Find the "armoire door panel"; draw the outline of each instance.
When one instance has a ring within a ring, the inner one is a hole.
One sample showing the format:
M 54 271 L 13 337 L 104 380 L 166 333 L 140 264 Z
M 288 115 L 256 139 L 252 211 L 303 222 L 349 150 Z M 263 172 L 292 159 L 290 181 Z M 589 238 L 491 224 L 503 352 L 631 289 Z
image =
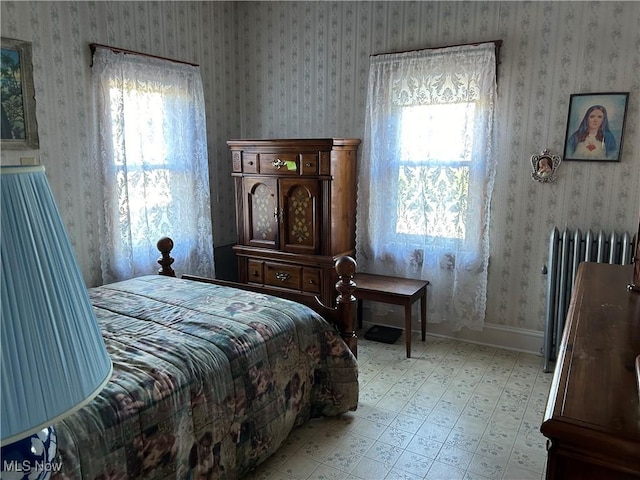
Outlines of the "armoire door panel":
M 244 214 L 245 222 L 244 226 L 246 243 L 250 245 L 274 249 L 278 249 L 278 228 L 277 179 L 270 177 L 245 177 L 243 180 L 243 189 L 246 195 L 244 209 Z
M 320 241 L 320 224 L 319 219 L 320 193 L 318 180 L 298 178 L 294 179 L 282 178 L 280 182 L 280 206 L 282 214 L 280 220 L 280 250 L 296 253 L 302 253 L 313 254 L 318 253 Z

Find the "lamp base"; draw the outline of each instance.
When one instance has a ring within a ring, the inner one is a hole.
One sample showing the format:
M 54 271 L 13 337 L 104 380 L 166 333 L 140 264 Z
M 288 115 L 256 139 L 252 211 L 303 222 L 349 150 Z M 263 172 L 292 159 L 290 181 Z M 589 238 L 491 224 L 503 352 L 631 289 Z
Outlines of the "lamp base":
M 5 480 L 48 480 L 52 473 L 61 470 L 61 464 L 54 462 L 57 451 L 57 437 L 53 427 L 47 427 L 31 436 L 1 447 L 0 457 L 2 461 L 0 479 Z

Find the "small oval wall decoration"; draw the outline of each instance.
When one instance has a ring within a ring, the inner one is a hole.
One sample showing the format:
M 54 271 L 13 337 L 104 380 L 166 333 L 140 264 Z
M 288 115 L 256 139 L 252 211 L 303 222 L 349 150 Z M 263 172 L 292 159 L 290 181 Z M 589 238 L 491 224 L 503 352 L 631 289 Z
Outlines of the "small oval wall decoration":
M 560 156 L 551 154 L 548 149 L 544 149 L 539 155 L 532 155 L 531 160 L 532 171 L 531 175 L 533 180 L 543 183 L 551 182 L 555 180 L 557 175 L 557 170 L 561 162 Z

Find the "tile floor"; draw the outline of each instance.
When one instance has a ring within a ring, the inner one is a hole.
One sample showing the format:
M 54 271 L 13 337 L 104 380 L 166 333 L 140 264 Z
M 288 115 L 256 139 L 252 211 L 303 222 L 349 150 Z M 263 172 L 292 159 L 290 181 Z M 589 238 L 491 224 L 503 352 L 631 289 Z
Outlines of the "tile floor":
M 357 411 L 335 418 L 315 419 L 294 431 L 277 453 L 249 475 L 248 479 L 290 480 L 305 479 L 385 480 L 400 479 L 492 479 L 523 480 L 544 478 L 546 452 L 544 438 L 539 431 L 553 374 L 542 372 L 542 357 L 428 336 L 424 344 L 415 333 L 412 342 L 412 359 L 405 358 L 404 336 L 393 345 L 359 339 L 360 403 Z

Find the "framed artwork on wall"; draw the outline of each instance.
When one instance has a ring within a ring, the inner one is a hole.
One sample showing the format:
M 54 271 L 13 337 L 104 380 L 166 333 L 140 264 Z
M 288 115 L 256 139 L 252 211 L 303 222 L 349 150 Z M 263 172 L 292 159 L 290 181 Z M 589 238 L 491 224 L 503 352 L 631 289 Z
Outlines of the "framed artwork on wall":
M 625 120 L 629 93 L 606 93 L 572 94 L 570 98 L 563 159 L 567 161 L 571 160 L 580 161 L 620 161 Z
M 534 155 L 530 158 L 532 169 L 531 175 L 533 180 L 543 183 L 546 183 L 554 181 L 557 175 L 557 171 L 562 159 L 557 155 L 552 155 L 548 149 L 544 149 L 539 155 Z
M 32 65 L 31 44 L 23 41 L 1 37 L 0 98 L 1 112 L 0 145 L 1 149 L 38 149 L 39 143 L 35 110 L 35 96 Z

